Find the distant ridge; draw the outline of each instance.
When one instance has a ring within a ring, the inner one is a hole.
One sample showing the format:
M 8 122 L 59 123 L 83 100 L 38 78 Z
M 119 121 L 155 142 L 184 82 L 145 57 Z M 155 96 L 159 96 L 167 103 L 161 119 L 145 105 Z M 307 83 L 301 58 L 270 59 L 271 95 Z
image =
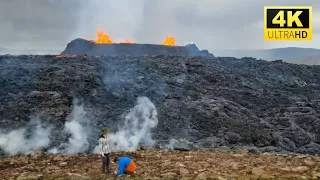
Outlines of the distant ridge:
M 60 54 L 61 50 L 44 49 L 9 49 L 0 47 L 0 53 L 3 54 L 21 55 L 48 55 L 46 54 L 55 55 Z
M 0 53 L 7 51 L 7 49 L 0 47 Z
M 273 60 L 282 59 L 288 62 L 293 63 L 312 64 L 317 63 L 315 64 L 320 64 L 320 62 L 316 61 L 316 62 L 313 60 L 309 62 L 310 57 L 315 57 L 311 59 L 313 59 L 320 55 L 320 49 L 312 48 L 290 47 L 286 47 L 282 48 L 265 49 L 251 50 L 233 50 L 229 49 L 221 50 L 215 50 L 216 57 L 217 56 L 224 57 L 228 56 L 229 57 L 235 57 L 239 58 L 246 57 L 253 57 L 258 59 Z

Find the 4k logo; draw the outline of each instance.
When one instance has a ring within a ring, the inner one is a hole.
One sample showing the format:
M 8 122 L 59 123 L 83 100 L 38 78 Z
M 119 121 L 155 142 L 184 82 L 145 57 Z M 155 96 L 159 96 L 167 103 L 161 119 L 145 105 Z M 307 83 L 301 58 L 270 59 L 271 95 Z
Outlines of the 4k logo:
M 267 40 L 312 40 L 312 7 L 308 6 L 268 6 L 264 8 L 264 39 Z

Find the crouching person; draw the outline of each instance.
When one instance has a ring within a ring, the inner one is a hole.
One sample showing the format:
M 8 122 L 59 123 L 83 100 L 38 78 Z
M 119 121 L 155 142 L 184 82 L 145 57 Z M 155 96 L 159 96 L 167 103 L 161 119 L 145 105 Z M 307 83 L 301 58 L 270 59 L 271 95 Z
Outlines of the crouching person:
M 102 172 L 105 173 L 111 173 L 110 160 L 110 150 L 108 137 L 109 131 L 108 129 L 103 129 L 102 132 L 102 134 L 99 139 L 99 147 L 100 153 L 102 157 Z
M 118 176 L 125 174 L 130 174 L 128 175 L 135 174 L 136 172 L 136 166 L 134 162 L 131 158 L 127 157 L 116 157 L 114 160 L 115 163 L 118 163 L 118 170 L 116 170 L 115 169 L 114 174 Z

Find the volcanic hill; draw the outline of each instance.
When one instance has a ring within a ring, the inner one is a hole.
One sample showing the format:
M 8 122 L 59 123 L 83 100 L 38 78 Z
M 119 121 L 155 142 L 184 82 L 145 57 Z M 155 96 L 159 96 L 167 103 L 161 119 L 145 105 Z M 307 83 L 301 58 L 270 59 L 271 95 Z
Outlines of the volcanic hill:
M 116 132 L 122 119 L 122 114 L 134 107 L 138 97 L 145 96 L 154 104 L 157 110 L 158 126 L 151 129 L 152 136 L 159 148 L 164 147 L 183 150 L 202 149 L 222 149 L 226 151 L 246 148 L 253 152 L 294 152 L 314 154 L 320 154 L 320 66 L 314 66 L 290 64 L 279 61 L 270 62 L 248 58 L 239 59 L 229 58 L 171 56 L 157 55 L 159 56 L 106 56 L 102 57 L 88 56 L 67 56 L 58 58 L 54 56 L 0 56 L 0 111 L 1 133 L 6 133 L 26 126 L 31 119 L 38 118 L 46 126 L 53 126 L 49 144 L 44 144 L 45 148 L 57 147 L 68 140 L 70 134 L 64 132 L 66 123 L 72 113 L 74 98 L 83 103 L 83 109 L 90 115 L 89 122 L 83 124 L 84 128 L 81 134 L 91 132 L 85 136 L 80 138 L 89 141 L 81 152 L 91 152 L 96 145 L 101 128 L 109 127 L 112 132 Z M 28 126 L 25 132 L 27 139 L 34 128 Z M 0 144 L 0 149 L 4 150 L 6 144 Z M 8 134 L 1 137 L 12 137 Z
M 185 46 L 171 46 L 152 44 L 140 44 L 122 43 L 102 44 L 98 44 L 91 41 L 86 40 L 82 39 L 75 39 L 68 44 L 66 48 L 60 55 L 77 55 L 100 56 L 115 56 L 128 55 L 133 56 L 156 55 L 179 56 L 208 56 L 213 57 L 213 55 L 206 50 L 199 50 L 195 44 L 189 44 Z

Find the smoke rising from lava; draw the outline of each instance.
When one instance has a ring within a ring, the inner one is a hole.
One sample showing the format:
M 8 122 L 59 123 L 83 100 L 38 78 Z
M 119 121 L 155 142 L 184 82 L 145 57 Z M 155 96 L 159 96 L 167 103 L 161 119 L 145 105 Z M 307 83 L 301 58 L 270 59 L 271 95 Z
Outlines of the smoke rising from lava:
M 87 115 L 87 113 L 84 109 L 84 105 L 83 104 L 79 104 L 79 100 L 75 99 L 73 103 L 73 108 L 72 112 L 68 118 L 69 119 L 71 120 L 65 123 L 64 131 L 72 135 L 68 138 L 68 142 L 64 147 L 62 153 L 69 154 L 82 153 L 88 150 L 89 146 L 89 142 L 88 139 L 92 131 L 91 125 L 90 124 L 90 120 Z
M 157 126 L 158 124 L 157 111 L 155 105 L 151 102 L 149 98 L 145 97 L 138 97 L 137 101 L 135 106 L 122 116 L 123 121 L 118 127 L 118 131 L 109 133 L 109 139 L 111 150 L 115 152 L 118 151 L 135 151 L 140 145 L 147 146 L 151 146 L 154 144 L 154 140 L 152 139 L 151 130 Z M 96 146 L 93 151 L 93 153 L 99 153 L 98 146 Z
M 109 135 L 110 140 L 113 151 L 135 151 L 139 147 L 139 143 L 143 143 L 144 145 L 149 146 L 154 144 L 151 134 L 150 130 L 154 128 L 158 125 L 157 111 L 155 105 L 146 97 L 138 97 L 136 104 L 128 113 L 123 116 L 124 122 L 119 126 L 118 131 Z
M 34 154 L 37 149 L 41 148 L 45 148 L 49 145 L 50 141 L 49 136 L 52 128 L 51 127 L 47 127 L 45 128 L 42 123 L 41 125 L 40 119 L 34 118 L 25 126 L 31 126 L 33 127 L 29 129 L 25 127 L 5 133 L 1 133 L 1 129 L 0 132 L 0 149 L 1 149 L 7 154 L 11 156 L 19 154 Z M 30 131 L 31 129 L 35 129 L 34 131 Z
M 0 147 L 5 153 L 9 155 L 26 154 L 33 154 L 39 149 L 48 147 L 50 143 L 50 134 L 52 127 L 50 126 L 45 128 L 41 123 L 39 119 L 32 119 L 25 127 L 5 133 L 0 131 Z M 68 141 L 63 143 L 58 147 L 53 148 L 49 150 L 49 153 L 56 153 L 71 154 L 82 153 L 87 151 L 89 147 L 89 137 L 92 131 L 89 119 L 83 105 L 76 98 L 73 102 L 73 106 L 71 114 L 67 117 L 68 121 L 66 121 L 65 125 L 63 130 L 65 134 L 69 136 Z
M 123 122 L 118 127 L 118 131 L 114 132 L 109 135 L 112 151 L 136 151 L 140 144 L 147 146 L 151 146 L 154 142 L 151 135 L 151 129 L 156 127 L 158 125 L 157 112 L 155 105 L 146 97 L 139 97 L 137 100 L 136 105 L 127 113 L 122 116 Z M 35 154 L 38 149 L 47 148 L 50 144 L 50 134 L 52 127 L 45 127 L 41 123 L 39 119 L 34 118 L 25 127 L 5 133 L 3 130 L 0 130 L 0 147 L 7 155 L 11 156 L 19 154 Z M 52 148 L 47 152 L 55 154 L 71 154 L 84 153 L 88 151 L 90 145 L 89 138 L 96 135 L 92 134 L 93 130 L 89 115 L 84 109 L 84 105 L 75 98 L 71 114 L 67 117 L 68 121 L 66 121 L 63 131 L 69 137 L 67 142 L 63 142 L 57 147 Z M 98 153 L 97 146 L 93 151 L 94 153 Z
M 57 154 L 55 153 L 70 154 L 83 153 L 87 151 L 89 148 L 90 143 L 89 142 L 89 138 L 92 132 L 92 127 L 90 123 L 90 119 L 87 112 L 84 109 L 84 105 L 78 99 L 74 99 L 73 104 L 73 106 L 71 114 L 67 117 L 68 121 L 65 122 L 64 128 L 64 132 L 69 136 L 68 141 L 69 142 L 64 142 L 58 147 L 53 148 L 49 150 L 49 154 L 50 153 Z

